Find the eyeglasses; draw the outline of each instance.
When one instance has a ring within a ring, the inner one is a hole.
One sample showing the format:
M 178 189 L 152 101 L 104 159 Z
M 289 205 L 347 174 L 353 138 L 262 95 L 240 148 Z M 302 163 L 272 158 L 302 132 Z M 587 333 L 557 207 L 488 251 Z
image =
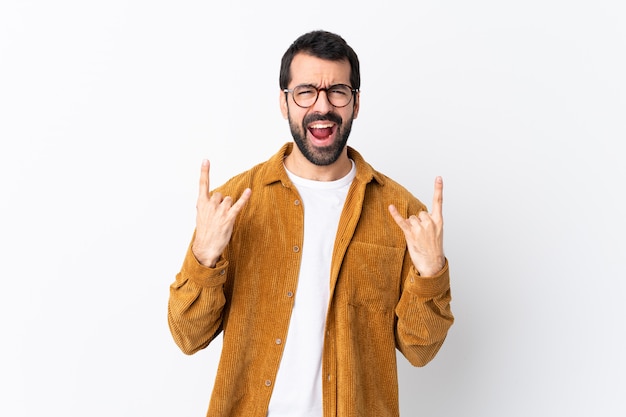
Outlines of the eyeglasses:
M 299 107 L 306 108 L 313 106 L 316 102 L 319 96 L 319 91 L 324 91 L 330 104 L 338 108 L 345 107 L 351 102 L 354 95 L 358 90 L 344 84 L 338 84 L 325 88 L 319 88 L 312 85 L 299 85 L 291 89 L 285 89 L 283 90 L 285 94 L 292 93 L 294 101 Z

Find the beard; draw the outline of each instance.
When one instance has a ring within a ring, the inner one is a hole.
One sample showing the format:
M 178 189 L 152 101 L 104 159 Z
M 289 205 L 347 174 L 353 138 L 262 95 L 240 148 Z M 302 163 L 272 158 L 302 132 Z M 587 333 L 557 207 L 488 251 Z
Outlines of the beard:
M 308 161 L 318 166 L 325 166 L 330 165 L 337 161 L 346 145 L 351 129 L 353 119 L 351 117 L 344 126 L 342 118 L 335 113 L 331 112 L 324 115 L 320 114 L 311 114 L 305 117 L 300 126 L 292 119 L 289 113 L 288 118 L 291 132 L 294 140 L 300 151 Z M 331 121 L 337 124 L 336 140 L 330 145 L 323 147 L 317 147 L 307 140 L 307 125 L 317 120 L 326 120 Z

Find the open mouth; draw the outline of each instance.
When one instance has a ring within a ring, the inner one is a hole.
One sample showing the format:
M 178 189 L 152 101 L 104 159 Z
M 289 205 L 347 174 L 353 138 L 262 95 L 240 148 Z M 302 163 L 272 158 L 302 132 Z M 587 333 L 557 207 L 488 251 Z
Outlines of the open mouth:
M 323 141 L 329 139 L 335 132 L 338 126 L 334 123 L 329 121 L 317 121 L 312 123 L 308 126 L 308 130 L 313 137 L 318 140 Z

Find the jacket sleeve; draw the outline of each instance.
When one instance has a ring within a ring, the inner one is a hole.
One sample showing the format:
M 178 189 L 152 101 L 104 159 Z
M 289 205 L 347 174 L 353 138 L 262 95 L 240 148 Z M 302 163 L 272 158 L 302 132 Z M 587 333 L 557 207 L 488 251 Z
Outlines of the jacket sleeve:
M 228 262 L 221 258 L 213 269 L 200 264 L 192 253 L 190 245 L 187 251 L 181 270 L 176 277 L 175 282 L 171 284 L 168 305 L 168 322 L 171 333 L 175 342 L 184 353 L 190 355 L 204 348 L 218 335 L 221 330 L 223 311 L 226 301 L 224 291 L 224 285 L 226 281 Z
M 450 306 L 451 296 L 448 263 L 447 259 L 442 270 L 436 275 L 432 277 L 421 277 L 409 259 L 403 269 L 407 270 L 401 290 L 401 296 L 396 308 L 397 323 L 396 328 L 396 341 L 397 347 L 413 366 L 424 366 L 434 358 L 445 340 L 448 331 L 454 320 Z

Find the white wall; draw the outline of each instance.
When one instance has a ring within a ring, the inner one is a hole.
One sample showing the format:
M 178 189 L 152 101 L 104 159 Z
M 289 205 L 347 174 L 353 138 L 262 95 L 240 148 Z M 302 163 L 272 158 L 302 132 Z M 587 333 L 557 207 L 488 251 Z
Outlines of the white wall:
M 400 358 L 401 409 L 404 416 L 622 416 L 626 414 L 626 325 L 623 195 L 626 98 L 626 8 L 621 0 L 571 1 L 562 0 L 409 2 L 173 1 L 47 1 L 5 0 L 0 4 L 0 330 L 0 416 L 204 416 L 220 349 L 219 342 L 191 357 L 184 356 L 174 345 L 165 322 L 168 287 L 179 268 L 194 225 L 198 170 L 202 157 L 211 158 L 213 185 L 271 156 L 291 135 L 278 109 L 278 61 L 292 40 L 306 31 L 321 28 L 340 33 L 355 48 L 362 62 L 362 109 L 349 141 L 376 167 L 401 182 L 430 206 L 434 176 L 445 177 L 446 250 L 451 263 L 456 321 L 441 352 L 427 367 L 416 369 Z

